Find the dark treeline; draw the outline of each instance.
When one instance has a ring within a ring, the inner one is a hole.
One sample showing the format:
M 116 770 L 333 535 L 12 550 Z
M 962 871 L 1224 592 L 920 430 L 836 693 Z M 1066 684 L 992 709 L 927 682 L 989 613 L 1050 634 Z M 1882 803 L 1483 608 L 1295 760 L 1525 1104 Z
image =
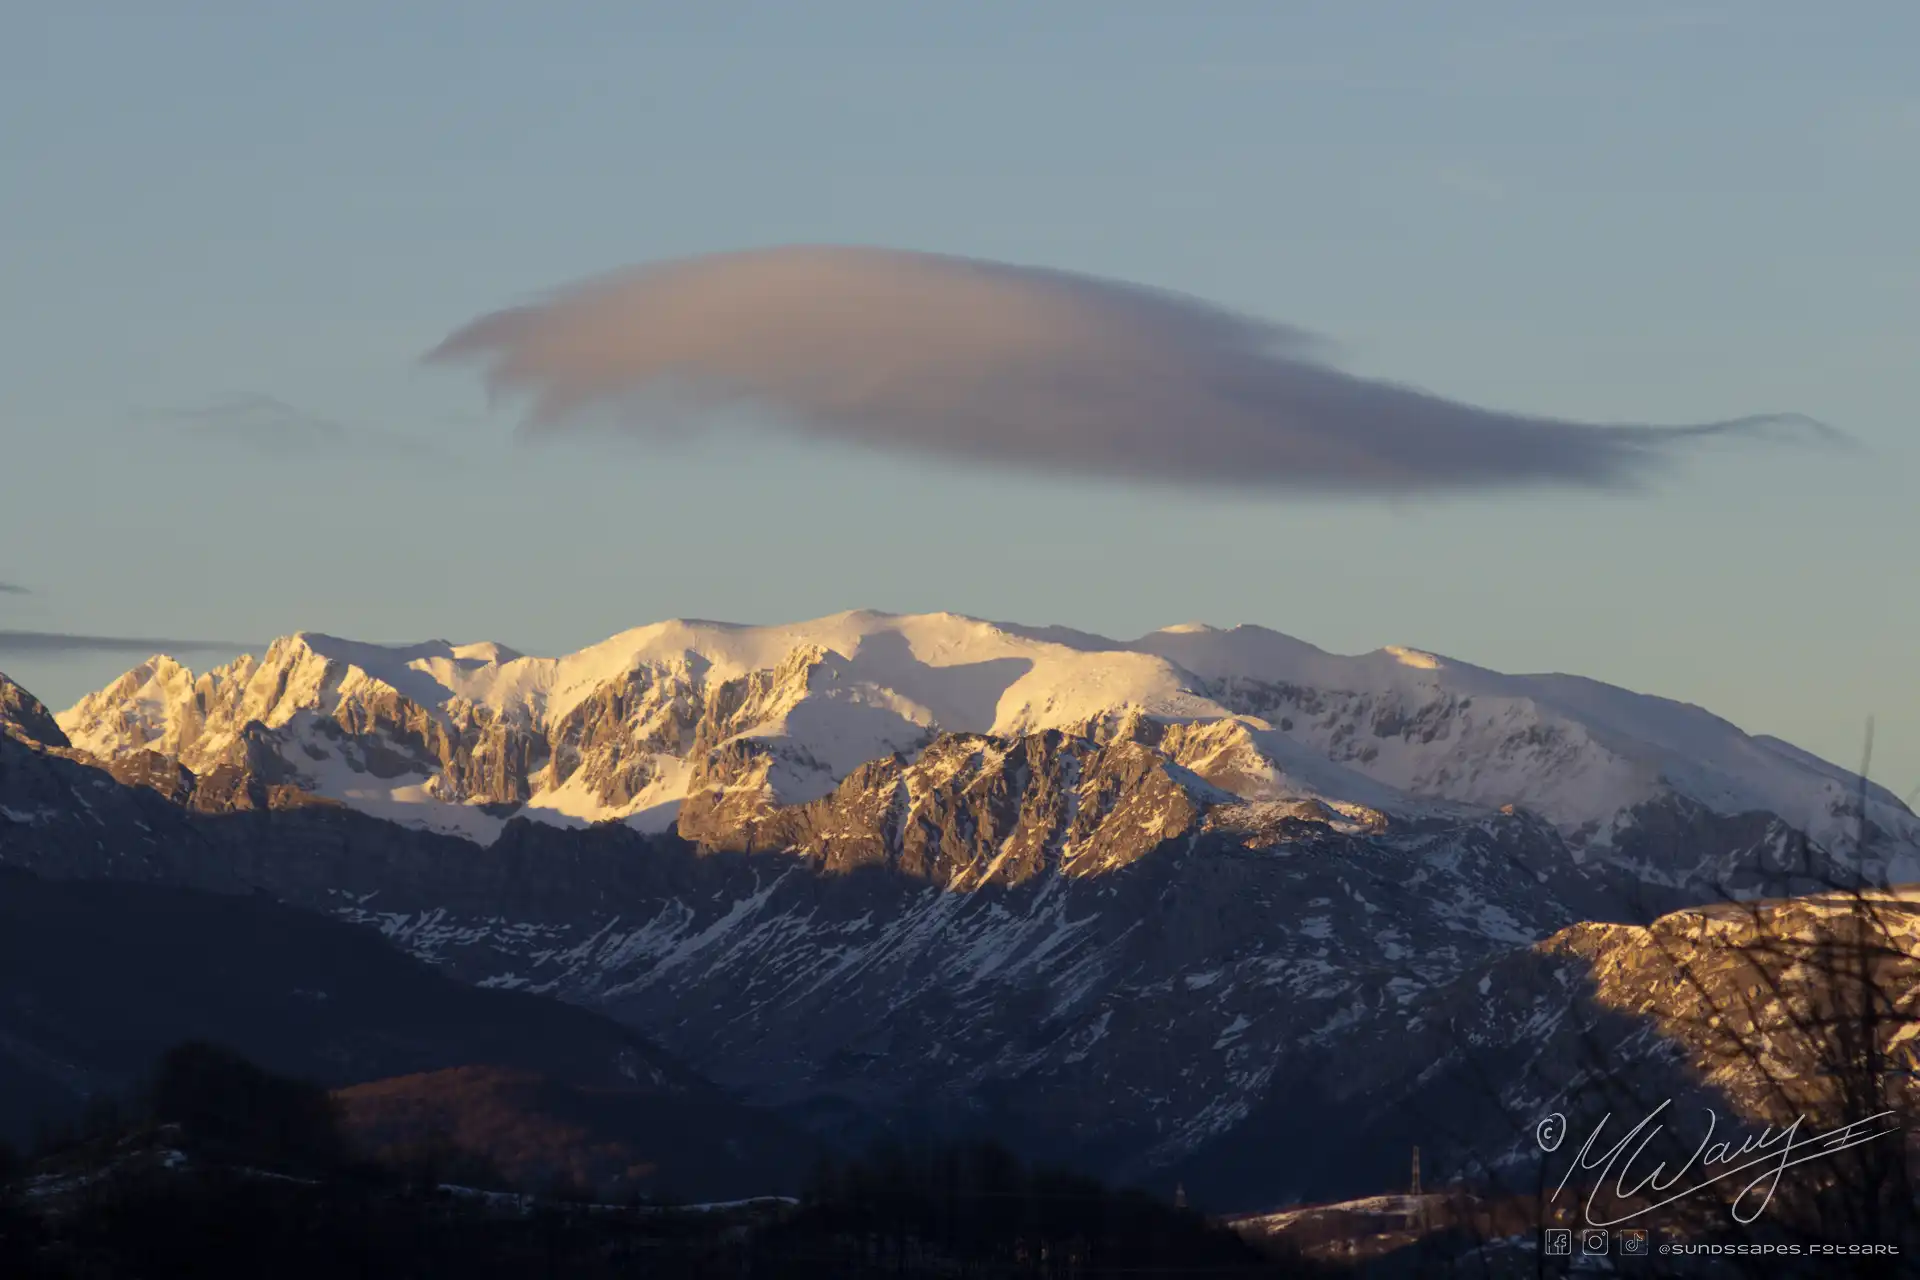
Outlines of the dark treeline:
M 764 1244 L 783 1257 L 782 1275 L 1114 1276 L 1148 1274 L 1291 1275 L 1311 1273 L 1303 1264 L 1266 1258 L 1230 1230 L 1138 1191 L 1114 1191 L 1093 1178 L 1069 1172 L 1027 1168 L 1002 1146 L 882 1144 L 861 1159 L 827 1163 L 815 1172 L 797 1214 L 766 1233 Z
M 30 1280 L 164 1280 L 171 1277 L 399 1278 L 832 1276 L 1060 1277 L 1302 1274 L 1303 1268 L 1267 1260 L 1229 1231 L 1138 1192 L 1115 1192 L 1089 1178 L 1029 1169 L 994 1145 L 891 1148 L 820 1167 L 802 1201 L 697 1211 L 640 1203 L 592 1204 L 575 1188 L 546 1187 L 521 1195 L 484 1161 L 442 1139 L 363 1153 L 343 1134 L 335 1100 L 320 1087 L 275 1076 L 218 1047 L 191 1043 L 164 1054 L 145 1086 L 124 1099 L 94 1104 L 81 1122 L 43 1136 L 30 1154 L 0 1150 L 0 1276 Z

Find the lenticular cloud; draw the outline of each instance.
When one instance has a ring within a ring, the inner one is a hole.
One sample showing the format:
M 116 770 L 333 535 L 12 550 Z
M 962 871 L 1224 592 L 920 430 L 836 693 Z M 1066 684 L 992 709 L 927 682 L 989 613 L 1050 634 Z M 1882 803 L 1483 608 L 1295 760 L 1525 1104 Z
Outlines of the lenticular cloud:
M 1047 269 L 872 248 L 790 247 L 679 260 L 604 276 L 474 321 L 454 333 L 427 358 L 480 362 L 494 391 L 530 397 L 525 430 L 539 434 L 607 418 L 633 432 L 682 431 L 722 408 L 747 405 L 789 431 L 881 450 L 1055 473 L 1231 487 L 1395 493 L 1540 484 L 1627 486 L 1672 457 L 1671 445 L 1687 437 L 1807 420 L 1773 414 L 1691 426 L 1595 425 L 1488 410 L 1334 368 L 1313 335 L 1175 294 Z

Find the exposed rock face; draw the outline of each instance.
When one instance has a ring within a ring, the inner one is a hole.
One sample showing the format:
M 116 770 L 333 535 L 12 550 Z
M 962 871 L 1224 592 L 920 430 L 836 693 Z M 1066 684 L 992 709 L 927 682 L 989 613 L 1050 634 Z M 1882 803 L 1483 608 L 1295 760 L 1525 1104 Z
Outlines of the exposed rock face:
M 819 646 L 798 646 L 773 668 L 718 679 L 698 655 L 645 664 L 611 677 L 544 723 L 525 707 L 496 708 L 457 697 L 421 701 L 419 680 L 390 681 L 343 657 L 320 652 L 305 636 L 276 641 L 261 662 L 246 657 L 197 679 L 169 659 L 155 657 L 66 713 L 79 745 L 104 761 L 142 761 L 128 768 L 144 780 L 158 769 L 146 757 L 173 761 L 202 777 L 221 769 L 239 770 L 257 783 L 293 787 L 462 834 L 497 831 L 499 818 L 470 810 L 508 810 L 542 799 L 533 814 L 563 823 L 660 809 L 656 828 L 670 824 L 691 776 L 709 780 L 724 773 L 736 793 L 730 809 L 757 812 L 796 792 L 830 791 L 840 775 L 799 743 L 753 734 L 802 702 L 827 655 Z M 897 737 L 903 745 L 923 745 L 930 735 L 916 725 Z
M 36 698 L 0 672 L 0 732 L 48 747 L 66 747 L 71 744 L 53 716 Z
M 1164 843 L 1193 834 L 1210 805 L 1233 800 L 1159 754 L 1125 739 L 1103 744 L 1053 731 L 1007 741 L 976 735 L 942 735 L 911 765 L 898 756 L 861 766 L 826 797 L 798 806 L 772 807 L 757 786 L 766 769 L 765 758 L 738 744 L 713 751 L 696 774 L 693 793 L 679 815 L 679 834 L 710 850 L 749 852 L 784 851 L 808 855 L 833 872 L 879 867 L 951 889 L 1026 882 L 1046 872 L 1081 876 L 1128 865 Z
M 1642 925 L 1582 922 L 1432 985 L 1394 1011 L 1363 1011 L 1336 1040 L 1292 1054 L 1279 1066 L 1268 1098 L 1241 1126 L 1197 1149 L 1177 1170 L 1196 1193 L 1274 1203 L 1379 1191 L 1418 1143 L 1429 1170 L 1509 1194 L 1532 1195 L 1542 1161 L 1533 1126 L 1552 1112 L 1567 1116 L 1571 1135 L 1548 1182 L 1556 1184 L 1574 1150 L 1604 1122 L 1612 1123 L 1604 1149 L 1650 1114 L 1665 1118 L 1640 1174 L 1661 1158 L 1677 1169 L 1697 1160 L 1710 1107 L 1717 1117 L 1715 1135 L 1734 1142 L 1803 1117 L 1806 1133 L 1818 1132 L 1849 1104 L 1856 1119 L 1883 1106 L 1910 1117 L 1920 1105 L 1916 1025 L 1899 1013 L 1920 989 L 1920 897 L 1909 891 L 1832 891 L 1784 900 L 1687 908 Z M 1873 1049 L 1885 1065 L 1882 1100 L 1862 1110 L 1841 1081 L 1865 1043 L 1850 1039 L 1867 1007 L 1878 1007 Z M 1313 1179 L 1269 1153 L 1307 1150 L 1321 1158 Z
M 1847 1064 L 1867 1061 L 1867 1028 L 1871 1027 L 1871 1053 L 1889 1067 L 1888 1081 L 1911 1107 L 1920 1103 L 1920 1024 L 1911 1019 L 1920 985 L 1920 889 L 1836 891 L 1779 901 L 1725 904 L 1670 914 L 1647 926 L 1579 924 L 1542 943 L 1543 952 L 1575 958 L 1585 966 L 1599 1005 L 1649 1020 L 1665 1040 L 1681 1047 L 1704 1081 L 1749 1116 L 1782 1124 L 1828 1111 L 1839 1101 Z
M 54 813 L 72 805 L 75 797 L 58 784 L 51 784 L 44 764 L 36 768 L 35 760 L 60 760 L 87 768 L 79 777 L 88 778 L 94 790 L 104 788 L 107 780 L 153 793 L 176 806 L 201 813 L 338 804 L 284 781 L 290 774 L 280 759 L 264 744 L 265 735 L 258 724 L 246 726 L 231 748 L 232 763 L 217 763 L 205 775 L 197 775 L 173 756 L 146 749 L 126 750 L 104 761 L 69 746 L 57 725 L 49 721 L 35 727 L 44 737 L 38 739 L 10 723 L 0 725 L 18 746 L 36 748 L 35 753 L 13 752 L 9 779 L 6 757 L 0 757 L 0 778 L 10 782 L 12 792 L 23 800 L 39 798 L 39 808 L 15 805 L 15 822 L 26 822 L 29 814 Z M 35 725 L 34 708 L 45 709 L 22 690 L 20 724 Z M 31 785 L 37 779 L 44 787 Z
M 548 735 L 548 767 L 541 789 L 556 790 L 569 784 L 617 809 L 628 806 L 662 776 L 662 757 L 680 757 L 692 749 L 697 729 L 704 719 L 704 701 L 692 672 L 684 663 L 631 671 L 604 684 L 553 723 Z

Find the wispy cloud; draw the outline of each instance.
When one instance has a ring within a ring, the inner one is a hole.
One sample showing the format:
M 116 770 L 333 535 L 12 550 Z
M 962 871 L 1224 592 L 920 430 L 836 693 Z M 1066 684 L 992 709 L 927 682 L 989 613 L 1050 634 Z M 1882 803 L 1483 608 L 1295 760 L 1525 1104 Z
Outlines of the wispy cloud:
M 1341 370 L 1328 361 L 1326 344 L 1303 330 L 1241 316 L 1189 297 L 1042 268 L 878 249 L 802 247 L 717 255 L 616 274 L 562 290 L 546 300 L 484 316 L 453 333 L 427 359 L 478 361 L 495 391 L 531 397 L 523 431 L 546 434 L 598 418 L 654 438 L 711 420 L 700 412 L 743 402 L 772 410 L 793 433 L 911 455 L 959 459 L 1068 475 L 1119 477 L 1228 488 L 1393 493 L 1531 485 L 1629 486 L 1670 463 L 1681 441 L 1778 425 L 1821 427 L 1795 415 L 1765 415 L 1692 425 L 1589 424 L 1484 408 Z
M 0 594 L 17 595 L 26 595 L 33 594 L 29 588 L 8 582 L 0 581 Z
M 0 630 L 0 653 L 32 655 L 49 655 L 69 653 L 120 653 L 144 656 L 160 653 L 180 653 L 225 651 L 238 652 L 251 647 L 244 643 L 212 639 L 180 639 L 100 636 L 56 632 Z
M 139 416 L 170 425 L 183 434 L 210 442 L 225 443 L 276 455 L 337 453 L 351 449 L 378 449 L 413 454 L 432 452 L 427 442 L 403 434 L 347 424 L 303 409 L 271 395 L 244 394 L 193 407 L 150 410 Z

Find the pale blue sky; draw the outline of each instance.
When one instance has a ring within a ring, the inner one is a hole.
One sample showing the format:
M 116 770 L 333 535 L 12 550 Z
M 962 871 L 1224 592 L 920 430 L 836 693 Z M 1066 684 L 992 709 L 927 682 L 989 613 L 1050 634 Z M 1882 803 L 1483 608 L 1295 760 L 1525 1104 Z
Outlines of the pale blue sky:
M 961 612 L 1129 635 L 1185 619 L 1263 623 L 1341 651 L 1403 642 L 1504 669 L 1573 671 L 1701 703 L 1740 723 L 1852 763 L 1867 715 L 1880 719 L 1879 776 L 1902 793 L 1920 781 L 1920 454 L 1912 428 L 1920 391 L 1920 5 L 1510 3 L 723 5 L 0 5 L 0 583 L 0 629 L 260 640 L 303 627 L 373 639 L 486 638 L 553 653 L 668 615 L 775 621 L 864 607 Z M 601 440 L 522 446 L 469 373 L 417 367 L 418 356 L 473 316 L 624 263 L 787 242 L 873 244 L 1041 264 L 1175 289 L 1333 337 L 1348 367 L 1494 407 L 1583 419 L 1682 422 L 1797 409 L 1844 428 L 1866 447 L 1851 454 L 1714 442 L 1644 495 L 1543 494 L 1387 501 L 1183 493 L 1108 482 L 1062 483 L 768 439 L 718 438 L 663 451 Z M 7 655 L 0 666 L 62 706 L 131 659 Z M 260 448 L 273 415 L 179 416 L 251 398 L 280 400 L 328 448 Z

